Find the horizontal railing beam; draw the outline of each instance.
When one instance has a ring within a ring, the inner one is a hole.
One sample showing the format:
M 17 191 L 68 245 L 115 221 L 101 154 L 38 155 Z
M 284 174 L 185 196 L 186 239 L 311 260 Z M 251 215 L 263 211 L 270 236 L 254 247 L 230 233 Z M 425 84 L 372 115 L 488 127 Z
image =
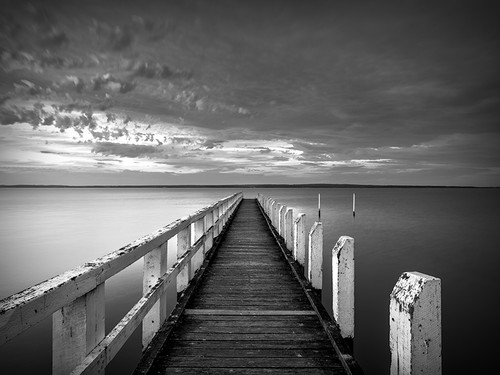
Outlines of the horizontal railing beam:
M 106 280 L 132 264 L 151 251 L 159 247 L 182 230 L 205 215 L 241 194 L 241 192 L 220 200 L 212 205 L 202 209 L 185 218 L 177 220 L 166 226 L 127 245 L 116 251 L 87 263 L 4 299 L 0 303 L 0 345 L 10 340 L 73 301 L 91 291 Z

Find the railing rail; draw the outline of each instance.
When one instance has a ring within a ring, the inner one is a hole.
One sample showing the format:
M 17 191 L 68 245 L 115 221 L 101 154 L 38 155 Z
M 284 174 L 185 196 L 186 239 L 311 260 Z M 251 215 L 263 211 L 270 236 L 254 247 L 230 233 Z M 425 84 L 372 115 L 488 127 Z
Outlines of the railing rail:
M 218 236 L 243 198 L 242 192 L 225 198 L 186 217 L 175 221 L 157 231 L 145 236 L 114 252 L 59 275 L 0 301 L 0 346 L 50 316 L 53 315 L 53 373 L 101 373 L 139 324 L 143 322 L 143 347 L 147 345 L 175 305 L 177 293 L 185 288 L 203 262 L 204 255 L 212 247 L 214 238 Z M 108 335 L 104 338 L 104 284 L 106 280 L 131 265 L 144 256 L 145 260 L 143 282 L 144 295 Z M 178 240 L 176 252 L 168 249 L 168 241 L 177 234 Z M 175 300 L 167 302 L 167 295 Z

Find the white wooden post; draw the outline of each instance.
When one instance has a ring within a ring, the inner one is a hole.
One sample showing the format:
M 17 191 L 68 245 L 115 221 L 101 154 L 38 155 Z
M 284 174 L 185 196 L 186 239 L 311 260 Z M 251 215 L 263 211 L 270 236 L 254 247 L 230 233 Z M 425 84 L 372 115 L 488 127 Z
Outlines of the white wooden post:
M 205 242 L 204 253 L 205 253 L 211 249 L 213 245 L 213 231 L 210 231 L 210 233 L 207 233 L 206 241 Z M 210 212 L 204 217 L 205 221 L 205 232 L 207 232 L 213 225 L 213 216 Z
M 144 255 L 143 278 L 143 295 L 147 294 L 151 287 L 157 283 L 159 278 L 163 276 L 167 271 L 168 255 L 167 250 L 168 242 Z M 145 349 L 161 326 L 167 317 L 167 296 L 165 292 L 160 298 L 144 318 L 142 324 L 142 347 Z
M 202 246 L 198 249 L 197 253 L 193 256 L 191 264 L 191 278 L 194 276 L 203 263 L 205 251 L 205 242 L 203 242 Z M 194 243 L 200 239 L 204 235 L 205 229 L 205 225 L 204 218 L 201 218 L 194 223 Z
M 331 253 L 332 259 L 332 309 L 334 317 L 339 326 L 342 337 L 347 338 L 354 338 L 354 316 L 355 312 L 354 305 L 354 241 L 352 237 L 342 236 L 338 240 Z
M 104 338 L 105 332 L 105 287 L 103 282 L 94 289 L 88 293 L 76 299 L 71 303 L 57 311 L 53 315 L 53 324 L 52 328 L 53 336 L 52 360 L 53 374 L 57 375 L 70 373 L 100 341 Z
M 295 220 L 294 225 L 294 245 L 293 251 L 295 260 L 304 267 L 306 258 L 306 248 L 305 235 L 306 231 L 305 224 L 306 220 L 305 219 L 305 214 L 300 213 Z
M 285 238 L 285 215 L 287 208 L 285 205 L 281 205 L 279 210 L 278 229 L 278 233 L 279 233 L 281 237 Z
M 191 225 L 189 225 L 177 234 L 177 258 L 180 258 L 190 248 L 191 244 Z M 179 273 L 177 277 L 177 292 L 180 292 L 187 288 L 190 278 L 191 260 Z
M 390 327 L 391 375 L 406 374 L 410 375 L 423 374 L 438 375 L 442 374 L 441 355 L 441 279 L 417 272 L 405 272 L 399 278 L 390 296 L 390 317 L 389 321 Z
M 226 202 L 224 202 L 222 206 L 223 214 L 223 228 L 226 224 L 228 219 L 228 215 L 227 211 L 228 203 Z
M 177 278 L 175 278 L 170 284 L 167 288 L 166 295 L 166 317 L 170 316 L 175 307 L 177 303 Z M 167 270 L 173 267 L 177 261 L 177 249 L 172 245 L 169 249 L 168 242 L 165 245 L 167 249 Z
M 222 231 L 224 226 L 224 214 L 223 205 L 221 204 L 218 208 L 218 215 L 219 221 L 218 225 L 219 229 L 218 230 L 219 234 L 223 232 Z
M 277 202 L 275 206 L 274 217 L 274 226 L 277 231 L 279 231 L 279 211 L 281 207 L 281 204 Z
M 284 225 L 285 229 L 284 231 L 285 243 L 288 250 L 293 251 L 294 247 L 293 242 L 293 209 L 289 208 L 288 208 L 285 214 Z
M 322 270 L 323 248 L 323 230 L 321 222 L 315 222 L 309 234 L 308 269 L 308 279 L 311 283 L 312 287 L 316 289 L 322 289 Z
M 219 234 L 217 221 L 218 219 L 218 210 L 216 207 L 212 212 L 212 216 L 213 234 L 214 238 L 218 236 Z
M 274 226 L 275 224 L 275 211 L 276 205 L 277 203 L 273 200 L 271 203 L 269 217 L 272 225 Z

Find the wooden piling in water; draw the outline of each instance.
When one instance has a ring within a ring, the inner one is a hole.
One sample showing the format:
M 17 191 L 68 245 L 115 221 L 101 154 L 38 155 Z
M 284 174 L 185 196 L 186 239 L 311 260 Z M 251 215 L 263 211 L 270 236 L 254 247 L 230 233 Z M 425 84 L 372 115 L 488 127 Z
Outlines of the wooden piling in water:
M 286 246 L 288 250 L 293 251 L 294 247 L 293 240 L 294 235 L 293 214 L 293 209 L 289 208 L 288 208 L 285 214 L 285 236 L 284 234 L 285 242 Z
M 315 222 L 309 234 L 309 244 L 307 272 L 307 277 L 311 284 L 315 289 L 322 289 L 322 273 L 323 251 L 323 228 L 321 222 Z
M 398 375 L 403 374 L 412 375 L 421 374 L 438 375 L 442 374 L 441 361 L 441 279 L 417 272 L 405 272 L 399 278 L 390 296 L 390 312 L 389 323 L 390 327 L 391 375 Z
M 294 247 L 293 252 L 295 260 L 302 266 L 304 266 L 306 261 L 306 218 L 305 214 L 301 213 L 297 217 L 294 223 Z
M 285 238 L 285 215 L 287 208 L 285 205 L 281 205 L 280 203 L 279 214 L 279 218 L 278 231 L 281 237 Z
M 332 309 L 334 317 L 338 324 L 343 338 L 354 338 L 354 317 L 355 315 L 354 300 L 354 241 L 353 237 L 343 236 L 338 240 L 331 253 L 332 265 Z

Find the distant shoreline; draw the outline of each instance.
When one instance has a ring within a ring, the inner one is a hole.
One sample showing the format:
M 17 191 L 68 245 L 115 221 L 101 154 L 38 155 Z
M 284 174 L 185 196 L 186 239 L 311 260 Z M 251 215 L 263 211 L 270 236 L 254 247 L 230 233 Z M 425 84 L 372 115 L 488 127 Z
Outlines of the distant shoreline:
M 360 184 L 235 184 L 213 185 L 36 185 L 18 184 L 16 185 L 0 185 L 0 188 L 164 188 L 168 189 L 183 188 L 454 188 L 497 189 L 500 187 L 496 186 L 457 186 L 435 185 L 382 185 Z

